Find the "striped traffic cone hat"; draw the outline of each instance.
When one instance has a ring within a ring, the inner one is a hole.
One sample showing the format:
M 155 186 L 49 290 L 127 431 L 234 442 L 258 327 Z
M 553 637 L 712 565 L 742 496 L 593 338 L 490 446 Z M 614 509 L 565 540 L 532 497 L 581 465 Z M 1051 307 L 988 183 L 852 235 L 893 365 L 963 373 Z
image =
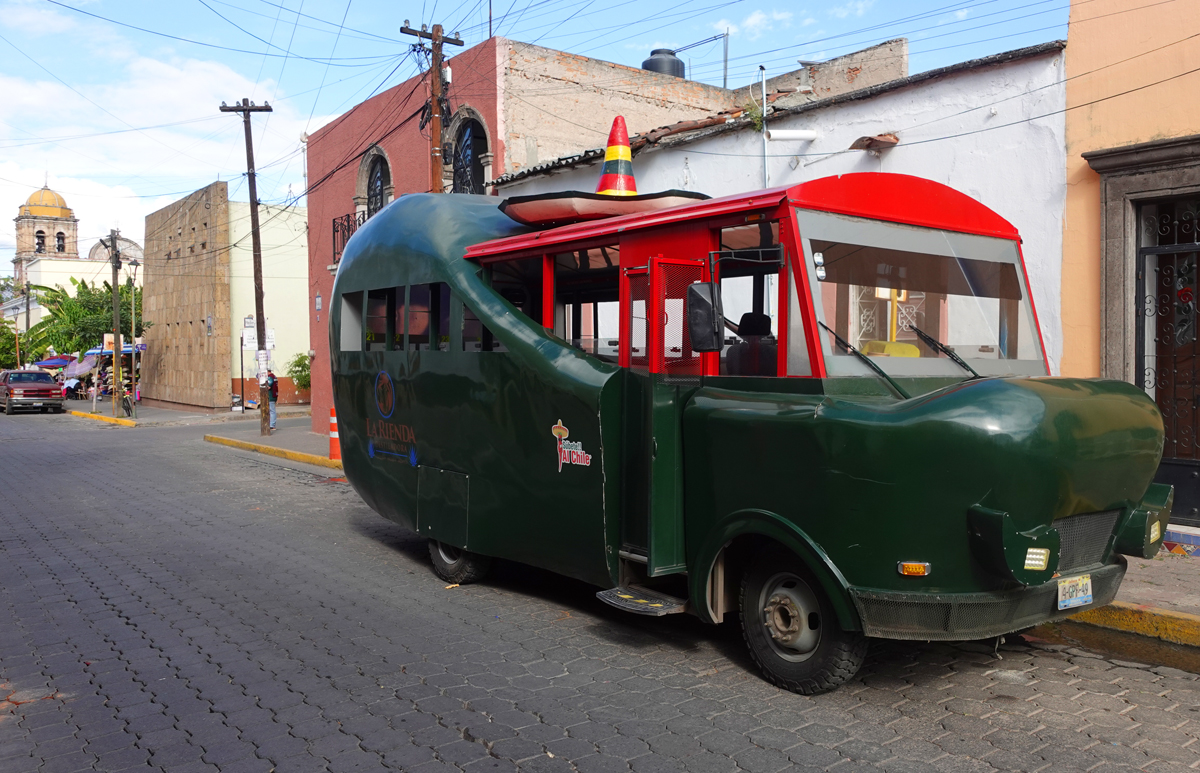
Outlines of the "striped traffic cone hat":
M 608 140 L 604 164 L 599 182 L 596 189 L 596 193 L 615 196 L 637 196 L 636 185 L 633 172 L 631 150 L 626 126 L 623 116 L 617 115 L 614 120 Z

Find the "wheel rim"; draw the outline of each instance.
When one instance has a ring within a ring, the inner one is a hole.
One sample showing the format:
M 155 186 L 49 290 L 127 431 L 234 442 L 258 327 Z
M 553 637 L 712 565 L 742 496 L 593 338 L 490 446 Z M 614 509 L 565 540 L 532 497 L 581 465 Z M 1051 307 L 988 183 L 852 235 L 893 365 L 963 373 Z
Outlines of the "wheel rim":
M 778 656 L 792 662 L 802 662 L 812 657 L 820 642 L 822 625 L 819 603 L 815 594 L 805 581 L 793 573 L 774 574 L 764 585 L 759 600 L 759 616 L 765 630 L 767 641 Z
M 461 559 L 462 552 L 460 549 L 438 542 L 438 551 L 440 556 L 445 563 L 449 565 L 453 565 Z

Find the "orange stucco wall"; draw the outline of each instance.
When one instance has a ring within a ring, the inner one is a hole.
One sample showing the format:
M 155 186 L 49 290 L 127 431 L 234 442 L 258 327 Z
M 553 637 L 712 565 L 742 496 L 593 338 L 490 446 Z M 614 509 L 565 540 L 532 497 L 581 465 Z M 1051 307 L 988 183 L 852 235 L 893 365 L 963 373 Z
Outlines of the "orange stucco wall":
M 1066 161 L 1067 199 L 1065 204 L 1062 278 L 1063 376 L 1100 376 L 1101 275 L 1100 270 L 1101 210 L 1101 180 L 1080 155 L 1084 152 L 1185 135 L 1200 133 L 1200 109 L 1196 97 L 1200 90 L 1200 71 L 1174 78 L 1157 85 L 1148 85 L 1200 67 L 1200 38 L 1186 39 L 1200 29 L 1200 3 L 1193 0 L 1153 5 L 1141 0 L 1073 0 L 1066 54 L 1067 146 Z

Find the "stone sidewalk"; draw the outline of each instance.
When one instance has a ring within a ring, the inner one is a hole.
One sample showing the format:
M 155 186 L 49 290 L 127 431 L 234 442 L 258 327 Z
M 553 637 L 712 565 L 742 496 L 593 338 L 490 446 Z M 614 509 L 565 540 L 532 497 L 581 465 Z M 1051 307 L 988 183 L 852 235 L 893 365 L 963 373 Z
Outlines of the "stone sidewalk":
M 1120 601 L 1200 616 L 1200 558 L 1161 552 L 1156 558 L 1149 560 L 1129 559 L 1129 568 L 1117 598 Z

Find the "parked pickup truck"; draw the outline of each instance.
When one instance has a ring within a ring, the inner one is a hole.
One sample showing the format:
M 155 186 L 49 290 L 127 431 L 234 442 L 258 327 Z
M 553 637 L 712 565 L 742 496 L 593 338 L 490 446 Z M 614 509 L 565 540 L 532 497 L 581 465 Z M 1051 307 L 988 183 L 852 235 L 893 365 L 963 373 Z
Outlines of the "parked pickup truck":
M 56 413 L 62 413 L 64 400 L 62 387 L 49 374 L 39 371 L 14 370 L 0 374 L 0 402 L 6 415 L 13 415 L 16 409 L 24 408 L 37 409 L 44 413 L 51 410 Z

